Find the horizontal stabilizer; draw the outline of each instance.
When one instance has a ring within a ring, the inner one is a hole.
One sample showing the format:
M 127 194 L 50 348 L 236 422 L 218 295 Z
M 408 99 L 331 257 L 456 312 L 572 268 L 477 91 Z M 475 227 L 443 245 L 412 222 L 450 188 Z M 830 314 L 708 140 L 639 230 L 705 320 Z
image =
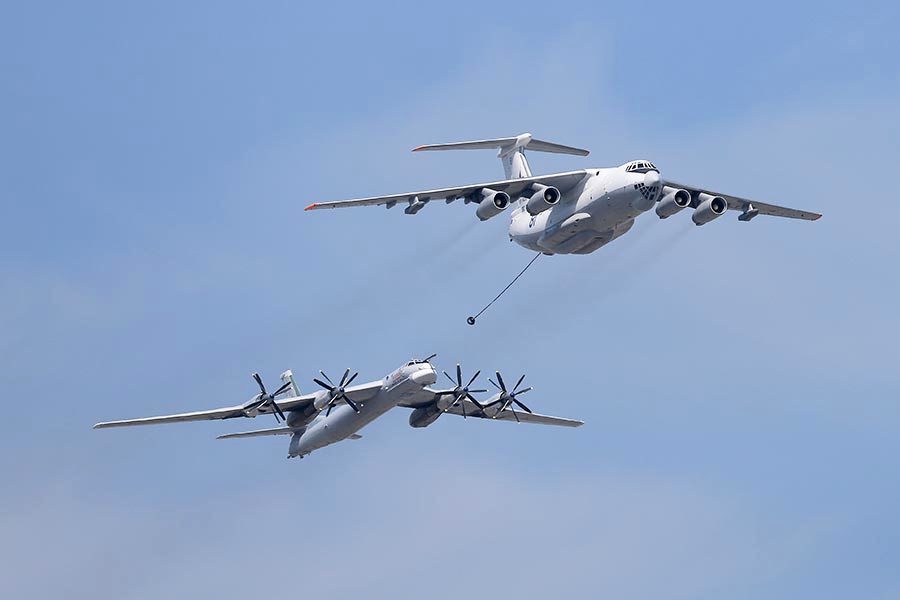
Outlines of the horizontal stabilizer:
M 529 132 L 518 136 L 501 138 L 425 145 L 414 148 L 414 152 L 425 151 L 480 149 L 492 149 L 511 150 L 519 148 L 543 152 L 588 156 L 589 150 L 533 139 Z
M 219 435 L 216 439 L 232 439 L 267 436 L 284 435 L 289 435 L 294 433 L 298 430 L 287 427 L 280 427 L 278 428 L 267 429 Z

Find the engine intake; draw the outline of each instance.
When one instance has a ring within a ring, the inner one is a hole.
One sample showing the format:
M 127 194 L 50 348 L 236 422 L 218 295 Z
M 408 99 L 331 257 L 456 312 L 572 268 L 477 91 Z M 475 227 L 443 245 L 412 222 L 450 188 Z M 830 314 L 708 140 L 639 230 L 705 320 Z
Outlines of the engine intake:
M 549 209 L 558 203 L 562 195 L 557 188 L 540 184 L 534 184 L 530 187 L 534 192 L 525 205 L 528 213 L 534 216 Z
M 690 205 L 691 199 L 690 193 L 683 189 L 675 189 L 667 186 L 663 188 L 663 196 L 656 208 L 657 215 L 662 219 L 667 218 L 677 213 Z
M 693 222 L 698 226 L 705 224 L 717 218 L 726 212 L 728 207 L 726 200 L 724 198 L 700 192 L 699 197 L 700 203 L 695 210 L 692 216 Z
M 499 214 L 505 210 L 509 204 L 510 198 L 508 194 L 504 192 L 493 190 L 489 188 L 483 188 L 481 191 L 482 199 L 475 213 L 481 221 L 485 221 Z

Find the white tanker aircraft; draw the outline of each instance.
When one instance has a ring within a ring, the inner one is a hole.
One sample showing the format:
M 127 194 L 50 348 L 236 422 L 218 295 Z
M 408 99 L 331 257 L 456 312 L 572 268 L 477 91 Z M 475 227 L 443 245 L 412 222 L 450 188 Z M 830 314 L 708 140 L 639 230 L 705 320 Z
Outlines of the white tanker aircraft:
M 505 171 L 505 180 L 377 197 L 310 204 L 305 210 L 317 210 L 356 206 L 385 205 L 388 209 L 400 203 L 406 204 L 405 214 L 416 214 L 431 201 L 443 199 L 449 204 L 459 199 L 477 205 L 476 215 L 483 221 L 501 214 L 512 204 L 509 238 L 527 249 L 546 254 L 589 254 L 626 233 L 632 226 L 636 217 L 654 207 L 658 217 L 665 219 L 687 208 L 692 208 L 692 220 L 697 225 L 703 225 L 723 215 L 728 209 L 740 211 L 739 221 L 749 221 L 760 214 L 813 221 L 821 218 L 820 214 L 746 199 L 664 179 L 655 165 L 647 160 L 635 160 L 616 167 L 592 168 L 537 176 L 533 175 L 525 156 L 525 150 L 585 156 L 590 151 L 534 139 L 529 133 L 513 137 L 419 146 L 412 151 L 475 149 L 496 149 Z
M 417 428 L 428 427 L 444 413 L 476 418 L 571 427 L 581 427 L 582 421 L 533 413 L 519 398 L 533 388 L 521 388 L 524 374 L 510 390 L 499 371 L 495 373 L 496 380 L 489 379 L 498 391 L 486 401 L 479 401 L 474 395 L 488 390 L 471 388 L 480 374 L 479 370 L 466 384 L 459 364 L 454 377 L 444 372 L 454 386 L 446 389 L 432 389 L 438 379 L 431 361 L 434 355 L 422 360 L 411 360 L 382 379 L 368 383 L 351 385 L 358 375 L 347 369 L 337 384 L 324 373 L 312 380 L 323 389 L 302 396 L 290 370 L 281 375 L 283 385 L 269 394 L 257 372 L 252 375 L 261 391 L 244 404 L 197 412 L 97 423 L 94 429 L 190 421 L 253 418 L 259 415 L 273 414 L 280 427 L 222 435 L 217 439 L 228 439 L 282 435 L 291 435 L 288 458 L 303 457 L 318 449 L 348 439 L 360 439 L 359 430 L 394 407 L 413 408 L 408 424 Z

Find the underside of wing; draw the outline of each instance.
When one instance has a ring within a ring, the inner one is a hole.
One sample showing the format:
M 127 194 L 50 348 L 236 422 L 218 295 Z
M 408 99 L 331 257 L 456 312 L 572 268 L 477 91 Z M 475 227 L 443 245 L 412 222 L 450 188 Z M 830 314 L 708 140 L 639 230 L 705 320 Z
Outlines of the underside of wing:
M 579 183 L 587 175 L 584 170 L 574 171 L 517 179 L 512 179 L 454 187 L 356 199 L 316 203 L 310 205 L 304 210 L 317 210 L 361 206 L 385 205 L 389 208 L 399 203 L 412 205 L 417 202 L 423 204 L 433 200 L 445 200 L 449 203 L 457 199 L 468 201 L 480 201 L 479 195 L 482 190 L 488 189 L 509 194 L 514 199 L 534 183 L 558 188 L 560 192 L 565 193 Z
M 544 415 L 522 411 L 515 411 L 508 409 L 502 411 L 494 415 L 487 414 L 470 401 L 465 400 L 450 407 L 446 412 L 452 414 L 463 416 L 463 410 L 465 410 L 465 416 L 493 420 L 511 421 L 536 424 L 569 427 L 579 427 L 585 423 L 583 421 L 559 417 Z
M 748 220 L 758 214 L 813 221 L 818 220 L 822 215 L 818 213 L 761 202 L 688 185 L 681 184 L 676 182 L 666 181 L 665 185 L 674 188 L 687 190 L 691 195 L 694 209 L 699 203 L 699 197 L 701 193 L 720 197 L 725 199 L 729 209 L 744 212 L 742 220 Z
M 258 430 L 235 433 L 220 435 L 215 439 L 240 439 L 245 438 L 284 435 L 291 435 L 301 430 L 294 429 L 289 427 L 280 427 L 276 428 Z

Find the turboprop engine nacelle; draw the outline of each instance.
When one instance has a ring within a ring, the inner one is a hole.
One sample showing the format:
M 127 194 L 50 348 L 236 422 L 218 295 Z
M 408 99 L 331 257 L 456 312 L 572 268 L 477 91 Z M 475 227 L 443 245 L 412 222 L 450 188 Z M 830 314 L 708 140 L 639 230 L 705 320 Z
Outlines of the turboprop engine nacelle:
M 482 199 L 475 213 L 481 221 L 487 220 L 504 211 L 510 203 L 510 197 L 506 192 L 492 190 L 488 188 L 481 189 Z
M 682 189 L 676 189 L 667 186 L 663 188 L 663 196 L 656 208 L 657 215 L 662 219 L 667 218 L 677 213 L 688 206 L 689 206 L 691 199 L 690 193 Z
M 442 413 L 436 403 L 434 403 L 427 406 L 417 408 L 410 414 L 409 421 L 410 426 L 417 428 L 421 428 L 426 427 L 434 422 Z
M 315 393 L 315 397 L 313 403 L 313 405 L 316 411 L 321 411 L 328 405 L 331 400 L 331 396 L 329 392 L 323 390 Z
M 705 224 L 717 218 L 726 212 L 728 206 L 726 201 L 722 197 L 701 193 L 699 196 L 700 203 L 693 213 L 692 218 L 693 222 L 698 226 Z
M 533 216 L 537 215 L 551 208 L 559 202 L 561 195 L 558 189 L 554 187 L 534 183 L 531 187 L 533 193 L 526 204 L 526 210 Z

